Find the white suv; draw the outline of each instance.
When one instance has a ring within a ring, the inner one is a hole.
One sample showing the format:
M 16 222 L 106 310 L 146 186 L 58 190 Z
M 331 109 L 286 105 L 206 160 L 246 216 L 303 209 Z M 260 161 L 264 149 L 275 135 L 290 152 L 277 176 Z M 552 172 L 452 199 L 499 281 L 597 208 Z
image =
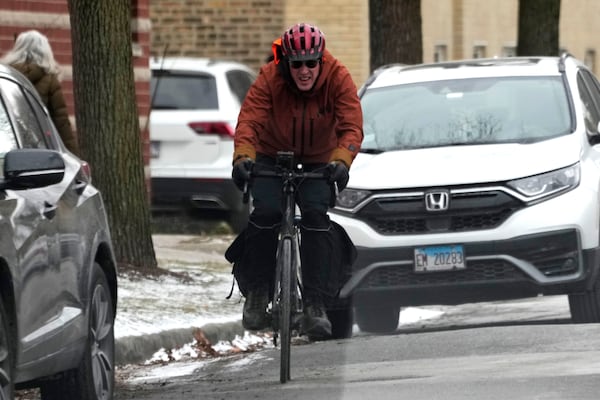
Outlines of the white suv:
M 246 224 L 250 206 L 243 203 L 241 194 L 231 180 L 234 131 L 241 104 L 256 75 L 252 69 L 240 63 L 197 58 L 165 58 L 151 60 L 152 79 L 151 84 L 152 111 L 150 117 L 151 161 L 151 201 L 153 210 L 170 210 L 193 209 L 225 211 L 234 232 L 239 232 Z
M 519 298 L 541 295 L 568 294 L 573 322 L 600 322 L 600 130 L 600 83 L 582 63 L 567 54 L 554 58 L 481 59 L 413 66 L 392 65 L 378 70 L 359 91 L 364 115 L 364 139 L 361 152 L 352 166 L 348 188 L 342 192 L 330 216 L 347 230 L 359 253 L 351 278 L 342 290 L 341 296 L 353 296 L 356 322 L 362 331 L 389 332 L 397 329 L 400 306 L 451 304 Z

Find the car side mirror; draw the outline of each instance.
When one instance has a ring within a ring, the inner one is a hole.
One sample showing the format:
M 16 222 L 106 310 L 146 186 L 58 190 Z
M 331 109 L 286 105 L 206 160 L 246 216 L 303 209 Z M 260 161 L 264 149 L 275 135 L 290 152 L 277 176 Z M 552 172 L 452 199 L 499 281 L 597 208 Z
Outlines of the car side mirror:
M 64 161 L 60 153 L 56 151 L 44 149 L 17 149 L 7 152 L 4 156 L 4 181 L 0 183 L 0 189 L 20 190 L 45 187 L 59 182 L 63 179 L 65 171 L 65 166 Z

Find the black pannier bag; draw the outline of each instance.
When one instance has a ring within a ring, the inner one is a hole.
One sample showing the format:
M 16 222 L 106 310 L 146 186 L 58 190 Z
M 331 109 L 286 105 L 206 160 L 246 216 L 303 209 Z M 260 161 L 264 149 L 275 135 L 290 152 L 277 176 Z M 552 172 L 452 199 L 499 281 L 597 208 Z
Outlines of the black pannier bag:
M 352 272 L 352 266 L 357 257 L 357 251 L 352 241 L 343 227 L 334 221 L 331 221 L 333 229 L 330 231 L 332 235 L 334 245 L 331 254 L 329 277 L 326 281 L 326 288 L 330 295 L 337 297 L 344 284 L 350 279 Z
M 337 297 L 341 289 L 351 276 L 352 270 L 352 266 L 357 256 L 356 249 L 350 238 L 343 227 L 332 220 L 331 222 L 332 229 L 328 230 L 327 243 L 331 246 L 330 259 L 329 261 L 330 269 L 324 269 L 321 278 L 324 283 L 324 289 L 329 297 Z M 244 297 L 247 296 L 248 290 L 256 279 L 256 274 L 251 269 L 244 265 L 244 259 L 247 251 L 256 251 L 260 252 L 265 249 L 246 249 L 246 237 L 248 234 L 248 229 L 244 229 L 234 240 L 225 253 L 225 257 L 229 262 L 233 264 L 232 273 L 240 291 Z M 265 262 L 272 264 L 271 270 L 274 270 L 274 259 Z M 232 286 L 232 290 L 227 298 L 231 297 L 233 290 Z

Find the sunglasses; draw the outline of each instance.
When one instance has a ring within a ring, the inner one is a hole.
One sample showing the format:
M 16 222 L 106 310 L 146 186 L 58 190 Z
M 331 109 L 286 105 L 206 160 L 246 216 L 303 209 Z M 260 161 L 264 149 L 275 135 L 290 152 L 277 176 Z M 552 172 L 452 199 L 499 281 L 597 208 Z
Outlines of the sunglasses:
M 306 65 L 307 68 L 312 69 L 314 68 L 320 63 L 320 59 L 311 59 L 313 60 L 301 61 L 292 61 L 291 60 L 290 65 L 292 69 L 298 69 L 302 67 L 302 65 Z

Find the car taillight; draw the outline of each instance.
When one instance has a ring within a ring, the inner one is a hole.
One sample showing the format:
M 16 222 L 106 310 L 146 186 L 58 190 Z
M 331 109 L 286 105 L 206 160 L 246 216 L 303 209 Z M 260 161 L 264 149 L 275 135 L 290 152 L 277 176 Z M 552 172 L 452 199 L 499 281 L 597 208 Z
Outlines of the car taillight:
M 228 123 L 224 122 L 192 122 L 187 125 L 198 134 L 216 134 L 233 138 L 234 136 L 234 131 Z
M 85 182 L 91 183 L 92 179 L 90 166 L 87 162 L 83 161 L 81 163 L 81 171 L 80 169 L 83 178 L 87 181 Z

